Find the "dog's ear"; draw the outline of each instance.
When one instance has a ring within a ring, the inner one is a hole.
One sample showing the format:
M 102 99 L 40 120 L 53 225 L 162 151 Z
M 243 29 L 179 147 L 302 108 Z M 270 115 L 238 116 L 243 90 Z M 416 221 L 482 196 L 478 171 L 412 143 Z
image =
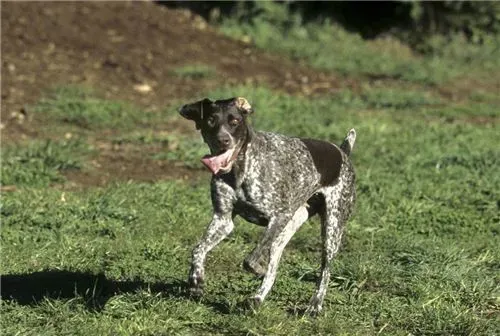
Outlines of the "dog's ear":
M 204 117 L 204 110 L 206 111 L 213 102 L 210 99 L 206 98 L 205 99 L 189 104 L 183 105 L 179 110 L 180 115 L 187 119 L 195 121 L 198 124 Z
M 245 114 L 250 114 L 253 112 L 253 108 L 252 107 L 246 99 L 242 97 L 239 97 L 235 98 L 235 104 L 239 111 L 240 111 Z

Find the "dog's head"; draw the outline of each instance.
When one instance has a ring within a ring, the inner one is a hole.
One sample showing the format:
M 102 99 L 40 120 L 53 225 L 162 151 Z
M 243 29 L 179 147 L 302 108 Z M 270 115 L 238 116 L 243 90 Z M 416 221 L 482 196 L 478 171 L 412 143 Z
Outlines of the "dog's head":
M 249 130 L 246 120 L 247 116 L 252 112 L 252 107 L 245 98 L 239 97 L 213 101 L 207 98 L 193 103 L 182 106 L 179 111 L 182 116 L 195 122 L 196 129 L 200 130 L 204 140 L 210 148 L 211 155 L 206 156 L 201 160 L 214 174 L 227 173 L 231 170 L 240 150 L 247 139 Z

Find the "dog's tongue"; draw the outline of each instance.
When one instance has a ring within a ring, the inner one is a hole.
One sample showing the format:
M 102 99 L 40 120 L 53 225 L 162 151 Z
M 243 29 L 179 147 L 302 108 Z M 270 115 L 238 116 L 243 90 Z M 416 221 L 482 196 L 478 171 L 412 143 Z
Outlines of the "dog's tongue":
M 204 156 L 201 160 L 203 164 L 215 174 L 221 169 L 221 167 L 225 166 L 230 159 L 231 155 L 233 151 L 232 150 L 228 150 L 223 153 L 219 155 L 213 156 L 208 155 Z

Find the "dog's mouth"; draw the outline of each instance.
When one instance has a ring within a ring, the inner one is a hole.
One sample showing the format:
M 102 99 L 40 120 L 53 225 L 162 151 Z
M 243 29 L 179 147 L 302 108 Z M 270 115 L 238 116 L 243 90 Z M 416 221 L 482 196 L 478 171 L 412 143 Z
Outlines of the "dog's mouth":
M 215 175 L 219 173 L 226 173 L 230 171 L 238 153 L 236 146 L 223 152 L 217 155 L 208 155 L 204 156 L 201 160 L 204 165 Z

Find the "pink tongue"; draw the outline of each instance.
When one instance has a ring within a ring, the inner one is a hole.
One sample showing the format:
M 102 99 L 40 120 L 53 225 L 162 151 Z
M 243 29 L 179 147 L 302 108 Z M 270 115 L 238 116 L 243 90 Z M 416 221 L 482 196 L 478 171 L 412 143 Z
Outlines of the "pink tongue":
M 226 163 L 230 158 L 231 153 L 232 155 L 232 150 L 228 150 L 223 153 L 219 155 L 215 156 L 206 155 L 206 156 L 201 159 L 202 163 L 209 169 L 211 170 L 213 174 L 217 174 L 221 167 L 226 164 Z

